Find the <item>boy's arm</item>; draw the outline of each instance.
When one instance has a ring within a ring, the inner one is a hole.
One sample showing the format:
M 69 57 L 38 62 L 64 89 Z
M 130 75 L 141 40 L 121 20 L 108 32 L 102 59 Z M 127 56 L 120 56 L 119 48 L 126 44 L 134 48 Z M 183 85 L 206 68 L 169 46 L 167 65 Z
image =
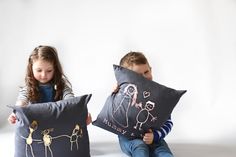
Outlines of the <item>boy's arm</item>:
M 153 130 L 154 138 L 154 142 L 157 143 L 160 139 L 164 139 L 168 134 L 171 130 L 173 125 L 173 123 L 171 119 L 171 117 L 169 117 L 169 119 L 165 122 L 161 128 L 157 130 Z

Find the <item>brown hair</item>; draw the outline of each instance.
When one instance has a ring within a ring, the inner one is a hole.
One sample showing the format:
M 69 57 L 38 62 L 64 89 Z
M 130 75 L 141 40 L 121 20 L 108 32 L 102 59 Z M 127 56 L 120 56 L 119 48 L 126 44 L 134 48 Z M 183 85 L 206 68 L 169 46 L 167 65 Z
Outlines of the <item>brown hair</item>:
M 143 53 L 141 52 L 134 52 L 132 51 L 128 53 L 121 58 L 120 62 L 120 66 L 127 68 L 133 66 L 134 64 L 138 65 L 141 64 L 149 64 L 147 59 Z
M 31 102 L 35 102 L 39 100 L 40 98 L 40 94 L 38 91 L 38 87 L 39 83 L 34 77 L 32 67 L 34 61 L 40 59 L 52 63 L 54 67 L 54 75 L 50 83 L 56 87 L 56 89 L 54 99 L 55 101 L 63 99 L 62 98 L 63 94 L 63 90 L 66 84 L 68 84 L 71 88 L 71 85 L 66 76 L 64 75 L 62 67 L 58 57 L 57 50 L 53 47 L 49 46 L 45 46 L 39 45 L 41 46 L 36 47 L 33 51 L 29 57 L 28 61 L 27 70 L 25 78 L 25 82 L 27 87 L 28 98 Z

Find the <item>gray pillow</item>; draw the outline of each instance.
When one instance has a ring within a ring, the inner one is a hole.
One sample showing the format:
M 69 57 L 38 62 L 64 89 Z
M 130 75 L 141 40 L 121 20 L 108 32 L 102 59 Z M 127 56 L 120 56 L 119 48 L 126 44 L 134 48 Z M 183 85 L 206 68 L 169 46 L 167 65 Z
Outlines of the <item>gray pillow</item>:
M 25 107 L 14 106 L 10 106 L 14 111 L 17 115 L 18 121 L 16 124 L 15 137 L 15 157 L 79 157 L 77 156 L 86 157 L 90 157 L 90 153 L 89 138 L 87 129 L 86 120 L 88 112 L 87 109 L 87 104 L 92 96 L 93 95 L 89 94 L 55 102 L 42 103 L 34 104 L 30 104 Z
M 156 82 L 148 80 L 141 75 L 135 72 L 117 65 L 113 65 L 114 70 L 116 79 L 120 88 L 117 93 L 112 93 L 107 99 L 102 109 L 96 119 L 92 124 L 106 130 L 119 135 L 123 135 L 129 138 L 142 138 L 144 134 L 149 128 L 156 129 L 160 128 L 163 124 L 170 116 L 174 108 L 183 94 L 187 91 L 185 90 L 176 90 L 172 88 L 167 87 Z

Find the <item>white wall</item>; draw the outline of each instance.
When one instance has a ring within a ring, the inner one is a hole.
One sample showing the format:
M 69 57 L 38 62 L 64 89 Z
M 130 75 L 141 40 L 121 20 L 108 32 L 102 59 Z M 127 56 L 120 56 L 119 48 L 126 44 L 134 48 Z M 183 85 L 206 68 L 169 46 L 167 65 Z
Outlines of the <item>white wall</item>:
M 144 52 L 148 58 L 153 68 L 154 79 L 160 83 L 178 89 L 188 89 L 187 93 L 183 96 L 173 112 L 174 127 L 167 140 L 174 142 L 223 142 L 236 143 L 236 122 L 234 117 L 236 106 L 235 100 L 236 82 L 236 0 L 230 0 L 144 0 L 27 0 L 0 0 L 0 7 L 0 87 L 1 91 L 0 98 L 0 127 L 7 126 L 6 118 L 11 111 L 6 106 L 15 102 L 18 90 L 18 86 L 23 85 L 27 59 L 33 48 L 41 44 L 53 45 L 57 48 L 66 74 L 73 85 L 74 92 L 78 95 L 89 93 L 94 94 L 88 106 L 94 120 L 96 118 L 115 82 L 112 69 L 112 64 L 118 64 L 120 58 L 130 50 Z

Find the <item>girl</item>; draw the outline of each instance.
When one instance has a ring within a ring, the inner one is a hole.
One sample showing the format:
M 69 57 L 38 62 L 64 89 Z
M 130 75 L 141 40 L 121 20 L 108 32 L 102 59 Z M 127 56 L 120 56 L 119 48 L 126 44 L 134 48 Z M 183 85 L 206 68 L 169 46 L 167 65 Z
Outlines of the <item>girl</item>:
M 72 90 L 71 85 L 66 76 L 64 75 L 62 67 L 58 57 L 57 51 L 54 47 L 48 46 L 43 46 L 39 45 L 41 46 L 36 47 L 33 51 L 29 57 L 28 61 L 27 70 L 25 78 L 25 87 L 21 88 L 15 105 L 21 106 L 25 106 L 29 103 L 36 103 L 51 102 L 65 99 L 69 98 L 74 97 Z M 15 124 L 17 119 L 16 115 L 13 112 L 8 118 L 9 123 Z M 90 124 L 92 120 L 89 113 L 87 119 L 87 124 Z

